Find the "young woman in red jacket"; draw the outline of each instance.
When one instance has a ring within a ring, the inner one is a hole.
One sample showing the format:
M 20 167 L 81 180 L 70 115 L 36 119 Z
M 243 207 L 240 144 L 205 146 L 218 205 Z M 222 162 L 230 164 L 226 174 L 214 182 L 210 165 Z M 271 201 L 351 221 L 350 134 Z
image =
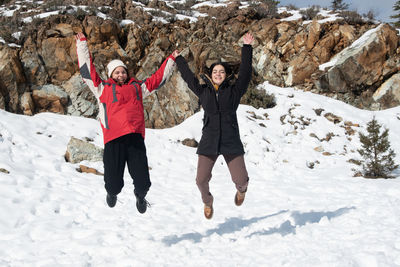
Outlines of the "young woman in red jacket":
M 133 181 L 137 208 L 140 213 L 145 213 L 148 205 L 145 197 L 151 185 L 149 174 L 145 143 L 144 144 L 145 128 L 143 98 L 149 95 L 152 91 L 160 88 L 166 81 L 173 71 L 175 58 L 179 51 L 174 51 L 161 65 L 159 69 L 146 80 L 141 81 L 129 76 L 126 65 L 120 60 L 116 59 L 109 62 L 107 66 L 108 80 L 102 80 L 96 71 L 88 48 L 86 38 L 83 33 L 79 33 L 75 36 L 80 72 L 81 76 L 95 96 L 99 105 L 99 117 L 104 139 L 104 178 L 107 194 L 106 201 L 109 207 L 114 207 L 117 201 L 117 196 L 121 191 L 124 185 L 123 175 L 126 163 Z

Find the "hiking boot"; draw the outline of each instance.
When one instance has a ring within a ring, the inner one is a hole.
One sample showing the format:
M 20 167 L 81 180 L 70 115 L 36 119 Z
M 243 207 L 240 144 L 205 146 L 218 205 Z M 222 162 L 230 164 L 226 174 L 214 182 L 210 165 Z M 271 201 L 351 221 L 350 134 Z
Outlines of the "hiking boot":
M 117 199 L 117 195 L 114 195 L 107 193 L 106 201 L 109 207 L 112 208 L 116 205 Z
M 143 214 L 144 213 L 145 213 L 147 209 L 150 205 L 147 201 L 144 196 L 139 196 L 135 191 L 136 202 L 136 206 L 138 211 Z
M 235 195 L 234 201 L 236 206 L 241 206 L 244 201 L 246 192 L 240 193 L 242 192 L 237 191 Z
M 204 205 L 204 215 L 207 219 L 211 219 L 213 215 L 213 206 Z

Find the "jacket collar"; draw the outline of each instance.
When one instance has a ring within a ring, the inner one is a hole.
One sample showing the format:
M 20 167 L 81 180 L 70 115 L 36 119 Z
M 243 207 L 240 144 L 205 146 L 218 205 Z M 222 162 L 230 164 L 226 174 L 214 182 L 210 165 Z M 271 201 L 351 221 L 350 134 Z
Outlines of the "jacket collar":
M 201 74 L 200 76 L 206 84 L 210 87 L 215 89 L 215 87 L 214 83 L 213 83 L 211 78 L 206 74 Z M 225 79 L 218 88 L 221 89 L 223 89 L 225 85 L 225 84 L 229 83 L 229 81 L 233 78 L 233 74 L 232 74 L 225 78 Z
M 136 79 L 132 77 L 127 80 L 129 81 L 124 84 L 129 84 L 133 82 L 135 82 L 139 83 L 141 82 Z M 111 77 L 109 78 L 104 82 L 111 84 L 117 84 L 117 82 L 113 79 Z

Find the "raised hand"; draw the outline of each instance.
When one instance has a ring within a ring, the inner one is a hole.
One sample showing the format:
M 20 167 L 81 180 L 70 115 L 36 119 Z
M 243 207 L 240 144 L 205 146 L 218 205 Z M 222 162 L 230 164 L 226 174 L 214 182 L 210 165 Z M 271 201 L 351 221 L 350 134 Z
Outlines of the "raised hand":
M 179 57 L 179 53 L 180 54 L 178 50 L 175 50 L 172 54 L 172 55 L 175 59 L 178 55 Z
M 245 44 L 252 45 L 254 42 L 254 38 L 252 34 L 248 32 L 248 33 L 245 34 L 243 38 L 243 43 Z
M 82 39 L 80 38 L 85 38 L 85 35 L 81 32 L 79 32 L 79 33 L 75 35 L 75 39 L 78 40 Z

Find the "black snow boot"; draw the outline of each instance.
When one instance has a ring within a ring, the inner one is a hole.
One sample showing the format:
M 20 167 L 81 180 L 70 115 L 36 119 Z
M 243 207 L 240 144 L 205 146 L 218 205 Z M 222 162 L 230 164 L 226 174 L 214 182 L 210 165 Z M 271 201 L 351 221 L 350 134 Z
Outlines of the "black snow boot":
M 134 192 L 136 199 L 136 206 L 138 211 L 143 214 L 144 213 L 146 212 L 148 206 L 150 206 L 150 205 L 145 198 L 145 196 L 137 193 L 136 192 L 135 190 Z
M 116 205 L 117 200 L 117 196 L 115 195 L 114 195 L 107 193 L 106 201 L 109 207 L 112 208 Z

